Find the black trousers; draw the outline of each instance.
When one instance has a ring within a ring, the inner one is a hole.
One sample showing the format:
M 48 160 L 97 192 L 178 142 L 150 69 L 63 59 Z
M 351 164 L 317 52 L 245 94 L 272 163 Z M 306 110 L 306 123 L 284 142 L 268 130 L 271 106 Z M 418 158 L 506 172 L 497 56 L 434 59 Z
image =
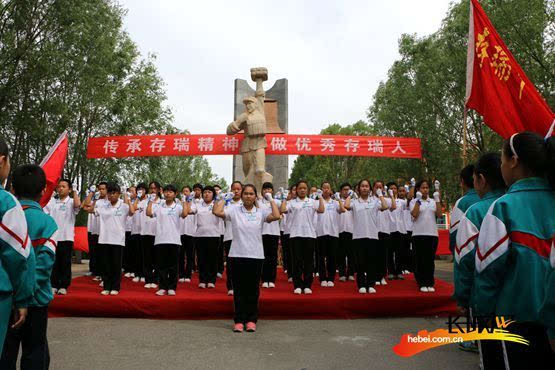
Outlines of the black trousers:
M 289 239 L 292 259 L 292 273 L 294 288 L 299 288 L 303 289 L 307 288 L 311 288 L 313 280 L 314 266 L 314 253 L 316 242 L 316 238 L 294 237 Z
M 154 235 L 141 235 L 141 245 L 143 260 L 143 275 L 147 284 L 157 283 L 156 262 L 156 256 L 154 246 Z
M 504 341 L 505 346 L 510 369 L 528 369 L 532 363 L 541 364 L 553 364 L 555 360 L 555 354 L 551 348 L 545 327 L 539 323 L 531 322 L 515 322 L 508 326 L 507 330 L 511 333 L 520 335 L 529 341 L 529 345 L 524 345 L 512 342 Z
M 199 281 L 201 283 L 216 283 L 216 276 L 218 268 L 218 255 L 220 240 L 220 236 L 216 237 L 199 237 L 195 239 L 195 244 L 198 248 Z
M 229 255 L 231 244 L 232 244 L 232 240 L 228 240 L 223 243 L 226 257 L 226 286 L 228 291 L 233 289 L 232 278 L 231 265 L 229 259 Z
M 401 234 L 400 256 L 401 258 L 401 270 L 414 271 L 414 261 L 413 263 L 414 258 L 412 248 L 412 232 L 408 230 L 406 234 Z
M 279 236 L 275 235 L 262 235 L 263 246 L 265 259 L 264 260 L 262 274 L 262 281 L 275 283 L 276 279 L 277 269 L 277 256 L 279 240 Z
M 179 278 L 186 278 L 191 279 L 192 271 L 194 263 L 194 238 L 189 235 L 181 235 L 181 244 L 179 250 L 179 264 L 178 262 L 179 270 Z
M 386 233 L 379 232 L 378 235 L 379 242 L 378 253 L 378 279 L 375 281 L 379 281 L 387 275 L 387 255 L 389 247 L 390 241 L 390 235 Z
M 136 277 L 143 277 L 143 256 L 141 246 L 141 238 L 139 234 L 131 234 L 129 242 L 129 251 L 128 255 L 130 266 L 130 272 L 134 273 Z
M 366 238 L 353 240 L 357 253 L 356 257 L 357 265 L 357 269 L 356 280 L 358 289 L 373 287 L 378 280 L 381 279 L 380 268 L 381 259 L 379 240 Z
M 329 281 L 333 282 L 335 277 L 336 269 L 336 257 L 339 240 L 339 238 L 328 235 L 317 237 L 317 248 L 319 251 L 318 255 L 319 257 L 318 263 L 319 275 L 319 279 L 322 283 L 322 281 Z
M 55 260 L 51 276 L 51 284 L 53 288 L 60 289 L 66 289 L 70 286 L 72 273 L 71 270 L 72 266 L 71 262 L 72 262 L 73 241 L 59 241 L 56 248 L 56 253 Z
M 156 257 L 157 262 L 159 282 L 159 288 L 165 290 L 177 290 L 178 268 L 178 261 L 180 244 L 160 244 L 155 246 L 157 258 Z
M 435 282 L 434 278 L 435 264 L 435 256 L 438 244 L 438 236 L 425 236 L 417 235 L 419 236 L 412 236 L 415 254 L 415 278 L 419 287 L 433 287 Z
M 119 291 L 121 286 L 121 276 L 122 262 L 123 246 L 119 245 L 103 244 L 99 246 L 103 251 L 102 255 L 104 259 L 104 266 L 102 278 L 104 283 L 103 288 L 104 290 L 113 291 L 111 290 Z
M 123 248 L 122 257 L 122 267 L 124 272 L 131 272 L 131 269 L 130 264 L 131 266 L 130 257 L 130 243 L 131 233 L 130 231 L 126 231 L 125 236 L 125 247 Z
M 227 260 L 231 265 L 231 267 L 234 272 L 232 276 L 232 281 L 234 293 L 233 299 L 234 303 L 234 322 L 237 323 L 257 322 L 258 315 L 259 285 L 264 259 L 244 258 L 232 257 Z
M 396 275 L 400 275 L 401 271 L 402 263 L 401 254 L 402 234 L 399 232 L 394 232 L 390 234 L 390 238 L 389 247 L 387 251 L 387 262 L 388 274 Z
M 289 241 L 290 239 L 290 235 L 288 234 L 283 234 L 283 231 L 281 234 L 282 262 L 283 264 L 283 269 L 287 271 L 287 273 L 288 277 L 292 277 L 292 261 L 290 245 Z
M 223 240 L 224 236 L 222 234 L 220 237 L 220 243 L 218 247 L 218 268 L 217 272 L 221 274 L 223 274 L 224 270 L 224 244 Z
M 99 276 L 97 272 L 96 265 L 97 256 L 96 255 L 96 249 L 98 242 L 98 235 L 92 234 L 89 232 L 87 235 L 88 239 L 89 251 L 88 253 L 89 257 L 89 271 L 90 271 L 92 275 Z
M 347 232 L 343 232 L 339 234 L 339 239 L 337 248 L 336 261 L 336 266 L 340 277 L 351 276 L 355 276 L 356 266 L 356 249 L 355 244 L 352 240 L 352 233 Z
M 4 343 L 0 360 L 0 369 L 7 370 L 15 370 L 20 346 L 22 347 L 22 353 L 20 367 L 22 370 L 29 369 L 49 369 L 50 358 L 47 338 L 48 306 L 43 307 L 28 307 L 28 315 L 23 325 L 18 329 L 8 329 Z

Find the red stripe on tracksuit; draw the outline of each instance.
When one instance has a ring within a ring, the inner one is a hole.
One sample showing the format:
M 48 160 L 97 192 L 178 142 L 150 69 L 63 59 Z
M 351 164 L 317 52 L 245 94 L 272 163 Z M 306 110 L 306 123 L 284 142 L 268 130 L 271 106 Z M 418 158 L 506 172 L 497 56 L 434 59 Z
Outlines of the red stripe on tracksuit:
M 471 242 L 477 238 L 478 238 L 479 234 L 479 232 L 468 239 L 460 248 L 456 247 L 456 250 L 458 254 Z
M 11 230 L 4 224 L 0 222 L 0 227 L 3 229 L 13 238 L 20 244 L 21 244 L 22 248 L 25 249 L 28 241 L 28 234 L 26 234 L 25 242 L 15 233 Z
M 56 242 L 51 239 L 47 238 L 39 238 L 41 239 L 32 240 L 31 242 L 34 248 L 40 245 L 44 245 L 46 242 L 50 241 L 54 246 L 55 247 L 57 246 Z
M 486 254 L 482 256 L 478 247 L 478 258 L 482 261 L 486 258 L 506 240 L 510 239 L 512 243 L 516 243 L 533 250 L 539 255 L 545 258 L 549 258 L 550 253 L 551 245 L 553 238 L 547 239 L 542 239 L 538 237 L 528 233 L 516 231 L 506 235 L 497 242 L 493 247 L 488 250 Z

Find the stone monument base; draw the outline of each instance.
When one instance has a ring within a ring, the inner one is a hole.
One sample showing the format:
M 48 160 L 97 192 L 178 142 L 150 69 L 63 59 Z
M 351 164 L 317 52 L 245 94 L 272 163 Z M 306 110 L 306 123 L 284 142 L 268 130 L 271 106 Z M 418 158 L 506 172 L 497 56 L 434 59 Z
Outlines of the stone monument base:
M 244 180 L 243 184 L 254 184 L 256 188 L 259 195 L 261 195 L 262 191 L 262 186 L 265 182 L 269 182 L 272 183 L 273 181 L 273 177 L 270 173 L 266 172 L 265 172 L 260 175 L 256 175 L 252 169 Z

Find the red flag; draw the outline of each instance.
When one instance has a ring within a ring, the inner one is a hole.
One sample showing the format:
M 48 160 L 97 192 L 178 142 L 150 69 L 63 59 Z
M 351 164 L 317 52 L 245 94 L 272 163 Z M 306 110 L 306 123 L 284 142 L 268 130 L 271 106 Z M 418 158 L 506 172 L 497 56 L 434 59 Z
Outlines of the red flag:
M 555 119 L 555 115 L 521 68 L 498 34 L 485 13 L 478 0 L 470 0 L 469 36 L 467 58 L 466 107 L 474 109 L 482 115 L 486 124 L 504 138 L 508 138 L 514 133 L 525 131 L 532 131 L 544 136 L 551 136 Z
M 51 198 L 53 192 L 62 174 L 66 159 L 68 150 L 68 142 L 67 133 L 65 130 L 57 140 L 43 160 L 40 165 L 45 172 L 47 182 L 46 191 L 40 202 L 40 204 L 43 208 Z

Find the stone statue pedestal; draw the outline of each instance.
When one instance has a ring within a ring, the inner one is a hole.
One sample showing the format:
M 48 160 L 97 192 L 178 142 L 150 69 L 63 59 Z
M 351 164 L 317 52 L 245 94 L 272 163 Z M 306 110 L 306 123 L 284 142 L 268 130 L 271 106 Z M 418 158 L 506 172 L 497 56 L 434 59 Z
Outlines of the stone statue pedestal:
M 273 177 L 270 173 L 266 172 L 258 176 L 254 173 L 254 170 L 250 170 L 248 175 L 244 178 L 243 184 L 253 184 L 256 188 L 260 196 L 262 191 L 262 186 L 265 182 L 269 182 L 272 183 L 273 181 Z

